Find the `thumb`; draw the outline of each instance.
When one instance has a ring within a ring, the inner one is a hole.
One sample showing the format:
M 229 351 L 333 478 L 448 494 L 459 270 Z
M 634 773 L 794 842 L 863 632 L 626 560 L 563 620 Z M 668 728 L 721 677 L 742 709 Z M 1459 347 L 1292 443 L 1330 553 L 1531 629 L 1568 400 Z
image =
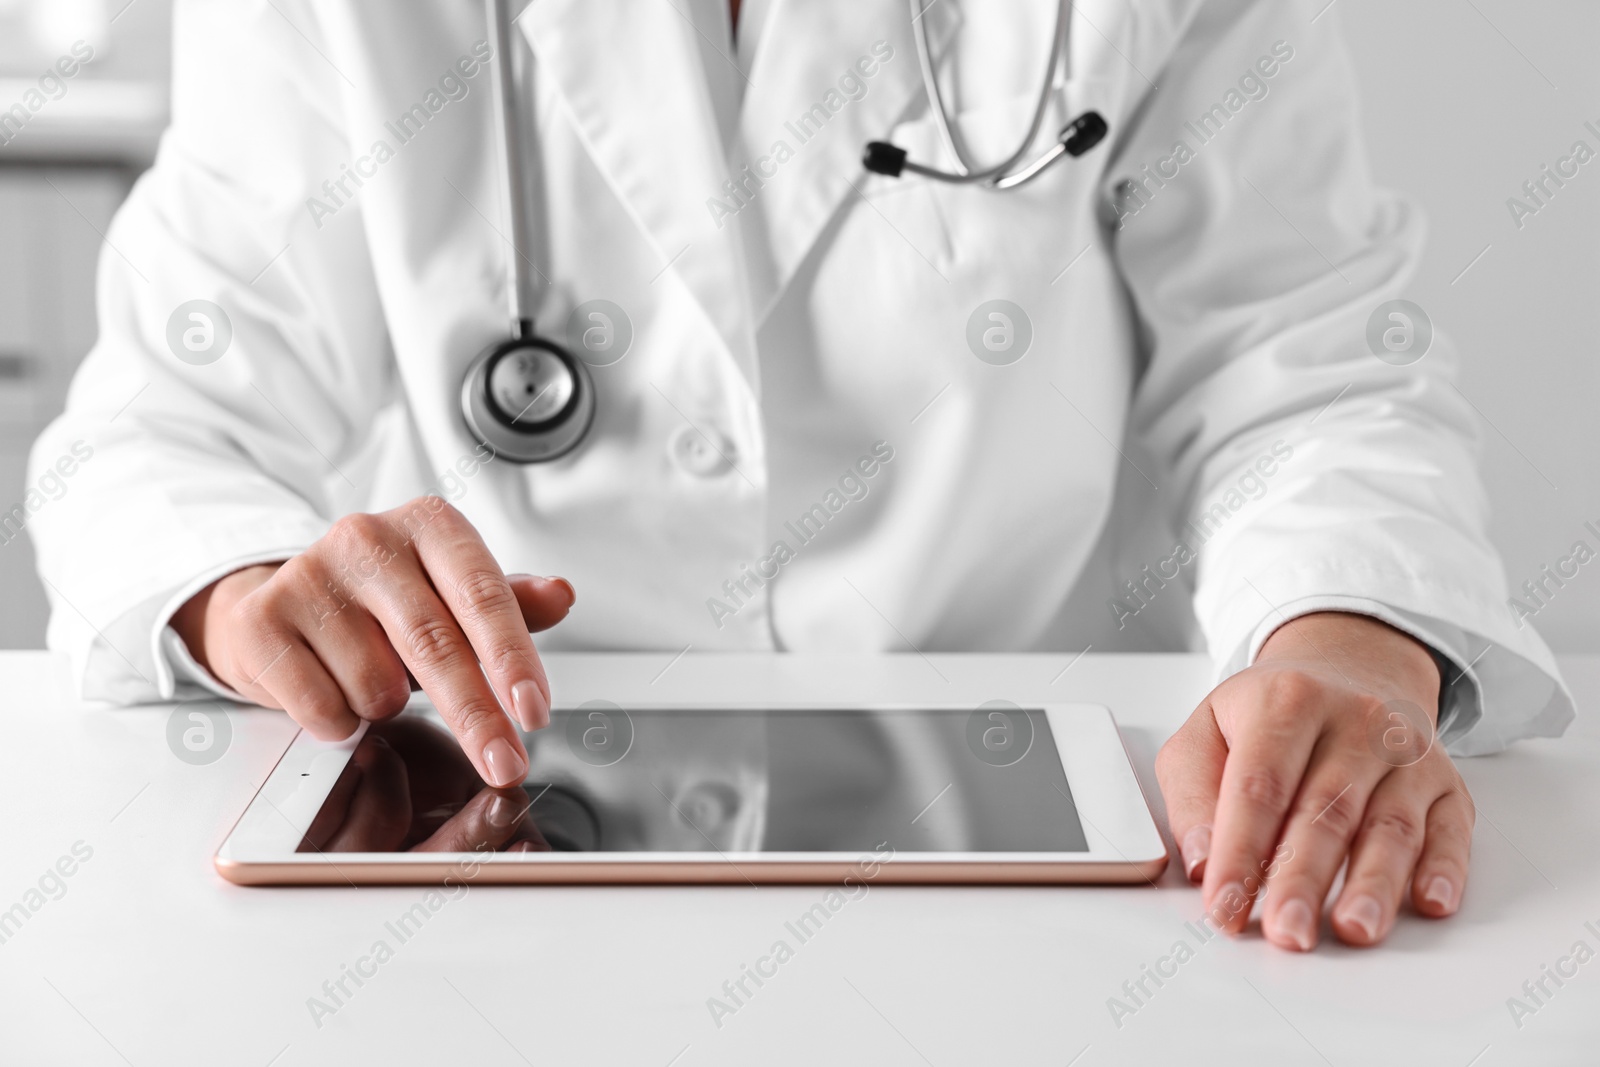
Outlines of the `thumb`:
M 1166 804 L 1170 828 L 1177 843 L 1187 876 L 1195 884 L 1202 880 L 1210 851 L 1212 827 L 1229 747 L 1216 722 L 1208 698 L 1162 748 L 1156 762 L 1157 775 Z
M 529 574 L 511 574 L 506 577 L 517 598 L 523 616 L 530 632 L 537 632 L 549 629 L 564 619 L 575 602 L 575 592 L 571 583 L 561 577 L 542 577 Z

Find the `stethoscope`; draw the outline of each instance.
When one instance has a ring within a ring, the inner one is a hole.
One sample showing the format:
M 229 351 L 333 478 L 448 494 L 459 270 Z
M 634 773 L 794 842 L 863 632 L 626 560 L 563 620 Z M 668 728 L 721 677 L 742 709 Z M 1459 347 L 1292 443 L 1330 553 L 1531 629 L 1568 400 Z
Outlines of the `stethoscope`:
M 922 0 L 909 0 L 912 27 L 922 79 L 940 138 L 955 163 L 955 171 L 945 171 L 909 160 L 907 151 L 885 141 L 875 141 L 866 145 L 862 161 L 868 171 L 896 178 L 906 171 L 937 181 L 959 184 L 976 184 L 983 188 L 999 191 L 1012 190 L 1032 180 L 1063 156 L 1079 157 L 1097 145 L 1108 133 L 1108 124 L 1098 112 L 1091 110 L 1080 114 L 1060 130 L 1053 145 L 1027 165 L 1015 170 L 1033 143 L 1043 123 L 1056 82 L 1056 73 L 1067 51 L 1071 4 L 1070 0 L 1062 0 L 1058 7 L 1052 45 L 1043 83 L 1030 125 L 1018 148 L 1004 160 L 990 167 L 980 167 L 969 157 L 958 135 L 953 131 L 932 58 Z
M 470 366 L 462 385 L 462 411 L 470 435 L 500 458 L 520 463 L 546 462 L 568 454 L 582 442 L 596 417 L 596 387 L 586 365 L 565 347 L 534 332 L 533 319 L 541 287 L 534 278 L 528 173 L 538 165 L 537 146 L 524 136 L 517 105 L 517 67 L 531 85 L 533 58 L 528 50 L 512 50 L 508 0 L 487 0 L 489 28 L 495 54 L 499 57 L 491 87 L 496 119 L 496 143 L 505 160 L 503 193 L 507 201 L 512 247 L 507 264 L 512 336 L 485 349 Z M 906 151 L 884 141 L 868 143 L 862 162 L 869 171 L 897 177 L 906 171 L 939 181 L 1007 191 L 1032 180 L 1062 156 L 1080 156 L 1104 139 L 1109 127 L 1099 112 L 1087 111 L 1065 125 L 1050 148 L 1022 168 L 1016 170 L 1041 128 L 1066 48 L 1071 2 L 1060 3 L 1044 84 L 1028 130 L 1017 150 L 999 164 L 981 168 L 971 160 L 951 125 L 935 71 L 920 0 L 909 0 L 913 31 L 922 77 L 939 133 L 958 169 L 945 171 L 911 161 Z
M 594 421 L 597 391 L 587 367 L 563 346 L 534 332 L 533 318 L 540 296 L 533 266 L 528 173 L 539 164 L 534 139 L 524 137 L 517 105 L 516 56 L 524 56 L 527 82 L 531 84 L 532 53 L 510 48 L 511 24 L 507 0 L 487 0 L 489 28 L 497 63 L 491 89 L 496 117 L 496 143 L 505 161 L 503 194 L 508 202 L 512 249 L 507 262 L 509 296 L 513 335 L 483 351 L 469 368 L 462 386 L 462 408 L 466 424 L 473 437 L 501 458 L 524 464 L 555 460 L 578 447 Z

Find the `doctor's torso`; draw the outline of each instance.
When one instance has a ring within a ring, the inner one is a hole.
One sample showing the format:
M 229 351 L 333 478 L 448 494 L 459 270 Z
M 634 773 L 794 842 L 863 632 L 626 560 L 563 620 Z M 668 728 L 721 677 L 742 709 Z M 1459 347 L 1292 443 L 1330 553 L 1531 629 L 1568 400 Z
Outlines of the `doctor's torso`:
M 385 464 L 387 505 L 415 488 L 436 487 L 475 523 L 506 569 L 568 574 L 582 591 L 581 607 L 550 641 L 567 647 L 1030 648 L 1066 598 L 1110 508 L 1116 461 L 1133 370 L 1129 314 L 1108 256 L 1101 152 L 1054 168 L 1028 187 L 1004 194 L 866 174 L 858 162 L 864 142 L 887 135 L 920 158 L 939 157 L 903 5 L 775 4 L 753 56 L 719 56 L 671 6 L 535 5 L 518 23 L 538 56 L 531 103 L 541 156 L 534 261 L 550 280 L 536 323 L 588 361 L 599 399 L 594 428 L 576 453 L 550 464 L 486 462 L 460 420 L 458 398 L 465 367 L 505 327 L 500 172 L 492 155 L 487 60 L 471 4 L 430 30 L 364 34 L 392 70 L 455 72 L 445 86 L 390 76 L 391 92 L 356 97 L 346 119 L 358 169 L 374 173 L 346 202 L 359 204 L 419 455 Z M 957 126 L 979 159 L 1008 154 L 1027 127 L 1043 71 L 1053 8 L 1041 5 L 989 27 L 945 21 L 931 29 L 937 47 L 971 39 L 964 61 Z M 1107 107 L 1107 84 L 1075 78 L 1056 91 L 1047 129 L 1089 106 Z M 318 221 L 324 230 L 341 224 L 339 208 Z
M 298 340 L 327 394 L 386 409 L 375 434 L 344 410 L 372 465 L 330 477 L 339 510 L 380 510 L 431 489 L 451 500 L 477 527 L 505 570 L 567 575 L 580 591 L 578 607 L 547 644 L 581 648 L 1022 650 L 1037 647 L 1073 589 L 1112 509 L 1137 359 L 1132 312 L 1114 261 L 1115 221 L 1108 213 L 1117 128 L 1144 85 L 1084 19 L 1117 41 L 1139 21 L 1121 5 L 1077 4 L 1070 37 L 1071 72 L 1052 89 L 1040 144 L 1072 116 L 1093 107 L 1112 123 L 1110 139 L 1005 193 L 865 173 L 859 160 L 866 141 L 889 138 L 919 160 L 946 162 L 919 70 L 907 8 L 896 0 L 749 4 L 739 51 L 729 42 L 726 10 L 715 0 L 684 6 L 545 0 L 520 14 L 511 40 L 536 55 L 534 79 L 520 81 L 519 105 L 537 140 L 532 263 L 545 281 L 536 327 L 589 362 L 599 403 L 584 444 L 558 461 L 529 465 L 488 459 L 461 419 L 462 378 L 477 355 L 508 332 L 503 167 L 495 153 L 490 81 L 495 63 L 478 3 L 319 8 L 333 92 L 305 92 L 317 129 L 216 130 L 304 201 L 274 206 L 290 221 L 281 273 L 268 267 L 254 288 L 311 285 L 347 336 Z M 978 160 L 1005 158 L 1025 133 L 1042 86 L 1056 7 L 941 5 L 926 16 L 955 130 Z M 249 387 L 273 396 L 270 370 Z

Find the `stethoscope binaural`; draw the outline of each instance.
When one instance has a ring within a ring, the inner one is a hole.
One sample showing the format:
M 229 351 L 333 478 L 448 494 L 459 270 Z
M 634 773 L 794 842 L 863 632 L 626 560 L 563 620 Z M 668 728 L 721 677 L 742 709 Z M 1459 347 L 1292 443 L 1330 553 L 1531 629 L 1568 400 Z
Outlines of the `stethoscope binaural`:
M 533 138 L 525 138 L 517 107 L 516 68 L 521 56 L 525 79 L 531 84 L 532 53 L 510 48 L 511 26 L 507 0 L 487 0 L 489 30 L 498 61 L 492 83 L 497 145 L 505 160 L 504 178 L 512 247 L 507 266 L 513 336 L 490 346 L 471 365 L 462 384 L 462 412 L 471 435 L 501 458 L 520 463 L 546 462 L 568 454 L 582 442 L 595 418 L 596 388 L 587 366 L 563 346 L 534 332 L 533 316 L 538 305 L 529 208 L 528 174 L 538 161 Z M 1002 162 L 986 168 L 974 165 L 951 126 L 932 58 L 920 0 L 909 0 L 919 63 L 932 114 L 957 170 L 945 171 L 911 161 L 906 151 L 884 141 L 867 144 L 863 161 L 869 171 L 896 177 L 906 171 L 939 181 L 1007 191 L 1028 182 L 1064 155 L 1080 156 L 1102 141 L 1109 128 L 1100 113 L 1088 110 L 1065 125 L 1050 148 L 1026 165 L 1016 170 L 1041 128 L 1065 49 L 1070 20 L 1070 0 L 1061 0 L 1045 79 L 1029 128 L 1017 150 Z
M 1030 125 L 1017 149 L 1003 161 L 988 167 L 980 167 L 969 157 L 958 135 L 952 129 L 931 53 L 921 0 L 909 0 L 913 32 L 922 78 L 939 136 L 956 165 L 950 172 L 909 160 L 907 151 L 885 141 L 873 141 L 864 148 L 863 164 L 868 171 L 895 178 L 907 171 L 940 182 L 975 185 L 994 191 L 1012 190 L 1030 181 L 1063 156 L 1079 157 L 1097 145 L 1108 133 L 1108 123 L 1093 109 L 1080 114 L 1060 130 L 1053 145 L 1027 165 L 1015 170 L 1033 143 L 1044 120 L 1056 82 L 1056 74 L 1067 49 L 1071 7 L 1070 0 L 1058 2 L 1056 23 L 1044 80 Z
M 517 106 L 515 52 L 510 46 L 511 28 L 507 0 L 488 0 L 488 20 L 496 68 L 492 84 L 498 147 L 505 160 L 505 186 L 512 248 L 507 265 L 513 336 L 486 349 L 470 366 L 462 386 L 462 407 L 466 424 L 473 437 L 501 458 L 524 464 L 554 460 L 572 451 L 584 438 L 595 418 L 596 388 L 587 367 L 562 345 L 535 333 L 532 320 L 538 305 L 529 208 L 528 172 L 538 164 L 534 139 L 524 137 Z M 522 52 L 531 83 L 532 53 Z

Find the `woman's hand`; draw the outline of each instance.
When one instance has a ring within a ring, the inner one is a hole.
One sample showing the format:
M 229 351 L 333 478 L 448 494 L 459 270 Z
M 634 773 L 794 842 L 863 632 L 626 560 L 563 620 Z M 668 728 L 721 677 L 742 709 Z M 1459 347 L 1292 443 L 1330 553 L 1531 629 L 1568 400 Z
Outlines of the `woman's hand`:
M 1368 616 L 1329 612 L 1298 617 L 1274 631 L 1252 666 L 1219 684 L 1159 753 L 1156 766 L 1172 829 L 1191 880 L 1203 881 L 1203 902 L 1216 927 L 1235 934 L 1246 927 L 1254 899 L 1264 897 L 1262 924 L 1265 937 L 1282 947 L 1309 951 L 1316 943 L 1324 901 L 1341 866 L 1349 859 L 1344 885 L 1331 911 L 1333 931 L 1351 945 L 1374 945 L 1389 933 L 1409 882 L 1413 907 L 1425 916 L 1444 917 L 1456 912 L 1464 891 L 1475 811 L 1461 778 L 1434 736 L 1441 679 L 1429 650 L 1408 636 Z
M 528 769 L 524 749 L 507 711 L 528 731 L 549 722 L 550 692 L 546 674 L 529 634 L 559 623 L 575 601 L 571 585 L 563 579 L 504 574 L 470 523 L 443 499 L 429 495 L 384 513 L 347 515 L 310 549 L 282 564 L 248 567 L 226 576 L 192 598 L 174 616 L 173 625 L 199 663 L 248 700 L 285 710 L 314 736 L 328 741 L 349 737 L 362 719 L 378 721 L 397 714 L 408 701 L 413 679 L 428 694 L 484 781 L 502 787 L 520 784 Z

